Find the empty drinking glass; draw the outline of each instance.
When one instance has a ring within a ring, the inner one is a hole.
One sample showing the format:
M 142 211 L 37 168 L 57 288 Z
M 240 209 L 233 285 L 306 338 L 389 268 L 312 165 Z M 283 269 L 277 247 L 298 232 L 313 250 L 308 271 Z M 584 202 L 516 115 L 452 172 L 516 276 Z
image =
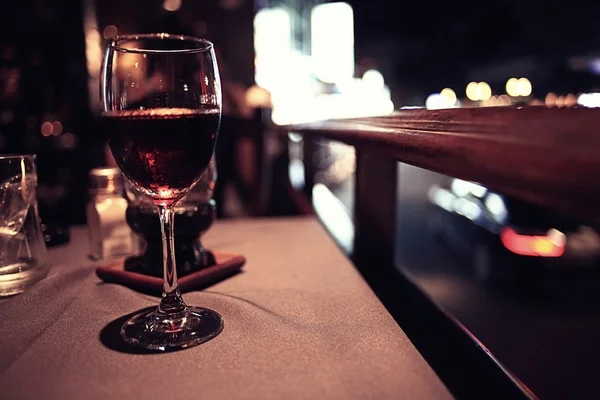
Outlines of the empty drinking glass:
M 40 225 L 35 192 L 37 181 L 34 155 L 0 155 L 0 296 L 14 295 L 23 291 L 29 286 L 47 275 L 48 270 L 46 249 Z

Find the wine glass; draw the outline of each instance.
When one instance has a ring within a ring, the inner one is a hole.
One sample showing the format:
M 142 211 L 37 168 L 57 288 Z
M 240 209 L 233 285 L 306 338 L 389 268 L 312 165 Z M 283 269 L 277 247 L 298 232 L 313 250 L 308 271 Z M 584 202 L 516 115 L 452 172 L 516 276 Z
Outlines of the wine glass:
M 150 199 L 157 207 L 161 225 L 164 281 L 162 298 L 156 310 L 137 314 L 126 322 L 120 332 L 125 341 L 135 346 L 162 351 L 190 347 L 207 341 L 219 334 L 223 327 L 222 317 L 217 313 L 205 308 L 187 306 L 182 299 L 178 286 L 174 247 L 174 207 L 200 179 L 210 162 L 217 139 L 221 115 L 221 86 L 213 44 L 206 40 L 180 35 L 162 33 L 117 36 L 107 41 L 102 66 L 100 88 L 103 127 L 112 153 L 121 170 L 135 188 Z

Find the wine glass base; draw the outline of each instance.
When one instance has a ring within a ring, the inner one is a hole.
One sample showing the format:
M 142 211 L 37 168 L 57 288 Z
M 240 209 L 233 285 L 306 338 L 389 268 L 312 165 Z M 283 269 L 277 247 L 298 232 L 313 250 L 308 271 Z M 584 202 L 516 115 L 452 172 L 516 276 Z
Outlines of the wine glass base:
M 223 321 L 221 316 L 214 311 L 199 307 L 186 307 L 182 312 L 171 314 L 162 313 L 158 310 L 142 312 L 129 319 L 121 329 L 121 335 L 126 342 L 134 346 L 157 351 L 165 351 L 181 349 L 201 344 L 217 336 L 223 330 Z

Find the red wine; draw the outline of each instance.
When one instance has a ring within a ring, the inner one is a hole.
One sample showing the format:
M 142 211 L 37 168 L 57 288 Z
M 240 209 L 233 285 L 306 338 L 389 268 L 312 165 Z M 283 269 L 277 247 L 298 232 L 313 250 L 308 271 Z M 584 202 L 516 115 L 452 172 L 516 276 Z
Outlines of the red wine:
M 143 110 L 129 110 L 109 112 L 103 115 L 109 145 L 116 161 L 123 172 L 138 189 L 153 199 L 156 203 L 169 204 L 181 198 L 207 168 L 213 153 L 217 138 L 220 119 L 219 108 L 208 108 L 196 110 L 173 108 L 160 108 Z

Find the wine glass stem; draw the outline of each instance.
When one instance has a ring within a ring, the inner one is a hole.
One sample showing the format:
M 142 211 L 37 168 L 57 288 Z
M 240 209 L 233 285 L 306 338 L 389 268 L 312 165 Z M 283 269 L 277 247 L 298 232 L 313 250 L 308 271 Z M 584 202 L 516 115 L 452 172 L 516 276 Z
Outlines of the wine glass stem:
M 178 284 L 175 255 L 174 238 L 174 218 L 175 214 L 173 206 L 158 206 L 161 227 L 163 256 L 163 278 L 164 276 L 162 298 L 159 306 L 158 311 L 162 313 L 175 313 L 183 311 L 186 306 L 181 296 Z

